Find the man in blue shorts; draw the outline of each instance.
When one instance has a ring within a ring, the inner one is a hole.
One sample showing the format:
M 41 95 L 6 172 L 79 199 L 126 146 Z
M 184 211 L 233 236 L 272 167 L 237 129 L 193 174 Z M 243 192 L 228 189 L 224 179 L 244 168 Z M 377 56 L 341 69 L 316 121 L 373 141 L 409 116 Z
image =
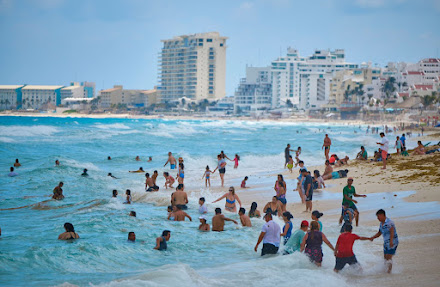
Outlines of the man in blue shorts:
M 385 264 L 387 267 L 387 272 L 391 274 L 392 266 L 392 258 L 395 253 L 399 243 L 396 228 L 394 223 L 391 219 L 387 218 L 384 209 L 379 209 L 376 214 L 377 218 L 380 222 L 379 231 L 372 237 L 369 239 L 372 241 L 376 238 L 380 237 L 382 234 L 384 241 L 384 254 Z

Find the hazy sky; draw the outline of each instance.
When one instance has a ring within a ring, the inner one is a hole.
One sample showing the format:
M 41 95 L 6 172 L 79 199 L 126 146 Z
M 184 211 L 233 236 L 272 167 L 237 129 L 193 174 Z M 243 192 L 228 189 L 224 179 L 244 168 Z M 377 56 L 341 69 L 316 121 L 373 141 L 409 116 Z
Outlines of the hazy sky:
M 296 47 L 303 56 L 309 55 L 317 48 L 344 48 L 348 61 L 358 63 L 369 61 L 383 65 L 390 61 L 402 61 L 415 62 L 422 58 L 440 56 L 440 0 L 336 0 L 290 1 L 286 0 L 226 1 L 204 1 L 88 0 L 0 0 L 0 84 L 56 84 L 67 85 L 71 81 L 95 81 L 98 89 L 111 87 L 115 84 L 123 84 L 125 88 L 150 89 L 157 84 L 157 71 L 158 57 L 161 47 L 160 39 L 167 39 L 177 35 L 201 32 L 216 31 L 229 38 L 227 44 L 227 76 L 226 81 L 227 95 L 232 95 L 240 78 L 245 76 L 245 65 L 269 65 L 272 60 L 285 53 L 288 46 Z

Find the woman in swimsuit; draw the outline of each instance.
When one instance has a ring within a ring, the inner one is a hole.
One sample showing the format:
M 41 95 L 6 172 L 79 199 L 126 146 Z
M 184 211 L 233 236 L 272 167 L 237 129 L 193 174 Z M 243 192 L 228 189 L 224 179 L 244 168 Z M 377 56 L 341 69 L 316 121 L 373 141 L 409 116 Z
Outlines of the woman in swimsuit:
M 229 192 L 225 194 L 221 197 L 213 202 L 214 203 L 223 199 L 224 198 L 226 198 L 225 208 L 227 211 L 234 212 L 234 214 L 237 210 L 236 206 L 236 202 L 237 200 L 241 208 L 241 204 L 242 205 L 240 200 L 237 194 L 235 194 L 235 190 L 232 186 L 229 188 Z
M 248 213 L 248 216 L 252 218 L 253 217 L 261 218 L 259 217 L 261 217 L 260 212 L 257 208 L 257 204 L 256 202 L 252 202 L 250 210 Z
M 277 201 L 278 200 L 281 202 L 282 212 L 286 211 L 286 204 L 287 202 L 285 197 L 286 195 L 286 184 L 281 174 L 279 174 L 274 188 L 276 192 Z
M 184 165 L 183 163 L 179 163 L 179 170 L 177 176 L 178 182 L 179 184 L 183 184 L 184 178 Z
M 281 208 L 280 203 L 278 200 L 276 196 L 275 195 L 272 199 L 272 201 L 267 203 L 264 208 L 263 211 L 265 213 L 270 213 L 275 216 L 281 216 L 282 212 L 282 206 Z
M 75 232 L 73 225 L 70 223 L 66 223 L 65 222 L 64 227 L 66 231 L 66 232 L 63 233 L 59 235 L 58 239 L 61 240 L 79 239 L 79 235 Z

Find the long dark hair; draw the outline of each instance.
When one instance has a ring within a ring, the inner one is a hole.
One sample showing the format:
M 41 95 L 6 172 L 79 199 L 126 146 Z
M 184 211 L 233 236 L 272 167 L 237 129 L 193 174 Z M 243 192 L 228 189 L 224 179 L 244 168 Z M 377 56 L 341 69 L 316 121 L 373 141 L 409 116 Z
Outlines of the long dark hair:
M 248 213 L 249 216 L 255 216 L 255 212 L 257 208 L 257 204 L 256 202 L 252 202 L 251 207 Z
M 66 223 L 65 222 L 64 227 L 66 230 L 66 232 L 71 232 L 75 233 L 74 226 L 70 223 Z

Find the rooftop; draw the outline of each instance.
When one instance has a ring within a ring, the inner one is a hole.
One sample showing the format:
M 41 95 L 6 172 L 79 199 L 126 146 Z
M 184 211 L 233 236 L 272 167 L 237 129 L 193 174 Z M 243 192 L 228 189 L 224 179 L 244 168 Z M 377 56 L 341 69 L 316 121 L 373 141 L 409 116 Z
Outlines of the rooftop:
M 424 75 L 424 72 L 420 71 L 408 71 L 408 75 Z
M 23 87 L 23 85 L 0 85 L 0 89 L 17 89 L 21 87 Z
M 59 89 L 65 87 L 63 86 L 55 86 L 49 85 L 46 86 L 42 85 L 28 85 L 24 87 L 23 90 L 54 90 Z
M 68 86 L 61 89 L 64 90 L 72 90 L 80 88 L 82 88 L 82 86 Z
M 418 84 L 414 85 L 414 89 L 419 90 L 431 90 L 433 89 L 433 85 L 416 85 Z

